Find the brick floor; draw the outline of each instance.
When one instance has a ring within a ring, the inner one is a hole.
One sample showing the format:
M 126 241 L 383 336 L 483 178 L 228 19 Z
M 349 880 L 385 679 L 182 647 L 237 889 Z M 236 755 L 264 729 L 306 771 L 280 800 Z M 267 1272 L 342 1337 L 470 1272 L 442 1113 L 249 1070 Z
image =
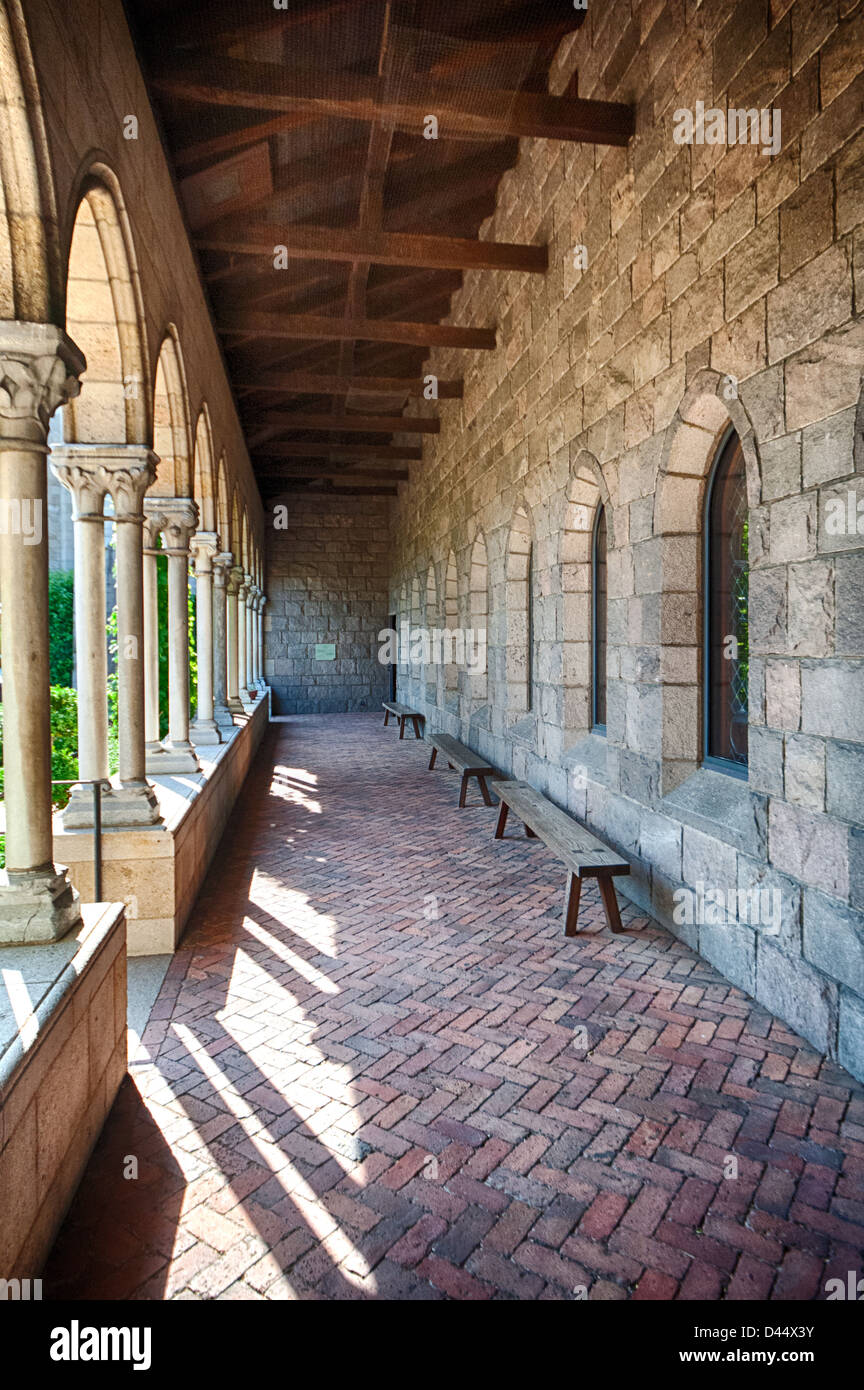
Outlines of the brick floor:
M 47 1297 L 166 1299 L 569 1299 L 582 1287 L 597 1299 L 809 1299 L 823 1297 L 826 1278 L 861 1270 L 864 1241 L 864 1090 L 650 920 L 627 908 L 623 918 L 638 934 L 611 937 L 594 888 L 583 893 L 583 935 L 567 941 L 560 932 L 564 870 L 544 847 L 517 834 L 493 841 L 495 811 L 476 805 L 457 811 L 455 773 L 426 771 L 426 749 L 383 729 L 377 716 L 304 717 L 272 728 L 241 799 L 144 1036 L 150 1060 L 132 1067 L 43 1276 Z

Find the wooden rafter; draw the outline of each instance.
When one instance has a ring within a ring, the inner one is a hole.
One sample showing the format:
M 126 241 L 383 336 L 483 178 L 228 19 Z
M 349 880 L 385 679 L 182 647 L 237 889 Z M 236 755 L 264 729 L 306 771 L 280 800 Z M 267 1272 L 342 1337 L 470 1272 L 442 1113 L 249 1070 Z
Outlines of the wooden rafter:
M 440 432 L 440 420 L 434 417 L 370 416 L 346 414 L 324 415 L 285 411 L 268 411 L 259 417 L 262 426 L 274 426 L 281 430 L 325 431 L 334 430 L 350 433 L 395 433 L 436 434 Z
M 299 371 L 263 373 L 255 382 L 241 380 L 236 389 L 240 393 L 261 391 L 274 393 L 316 395 L 372 395 L 425 397 L 428 385 L 423 377 L 403 378 L 396 377 L 352 376 L 330 375 Z M 437 379 L 437 397 L 443 399 L 461 398 L 463 394 L 463 382 L 457 379 Z
M 362 320 L 328 318 L 310 315 L 272 314 L 250 311 L 221 315 L 218 326 L 221 334 L 280 339 L 318 339 L 324 341 L 356 340 L 397 343 L 425 347 L 438 346 L 492 350 L 496 345 L 495 329 L 392 321 L 384 319 Z
M 405 233 L 348 230 L 307 226 L 280 227 L 277 223 L 244 223 L 227 219 L 194 240 L 199 250 L 265 258 L 272 263 L 276 247 L 284 247 L 288 259 L 316 260 L 355 263 L 359 257 L 373 263 L 434 269 L 478 270 L 485 269 L 544 273 L 548 267 L 548 254 L 545 246 L 491 242 Z
M 153 78 L 153 86 L 168 97 L 202 104 L 287 113 L 300 112 L 369 122 L 377 118 L 421 131 L 427 114 L 438 116 L 439 138 L 482 136 L 494 139 L 529 137 L 626 146 L 636 127 L 631 105 L 520 91 L 466 90 L 464 86 L 449 86 L 418 76 L 408 89 L 394 97 L 386 79 L 339 72 L 333 74 L 329 91 L 325 74 L 290 69 L 280 65 L 223 58 L 215 75 L 210 64 L 200 61 Z
M 280 443 L 268 444 L 266 451 L 267 459 L 294 458 L 317 458 L 322 457 L 331 461 L 348 462 L 358 460 L 385 462 L 394 461 L 401 462 L 422 461 L 422 448 L 397 445 L 335 445 L 326 441 L 318 442 L 309 441 L 301 443 Z

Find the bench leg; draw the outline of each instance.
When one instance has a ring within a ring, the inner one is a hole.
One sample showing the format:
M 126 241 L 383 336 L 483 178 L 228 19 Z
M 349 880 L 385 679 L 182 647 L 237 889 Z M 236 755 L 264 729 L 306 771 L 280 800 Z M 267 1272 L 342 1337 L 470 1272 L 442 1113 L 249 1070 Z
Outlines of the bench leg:
M 412 718 L 415 736 L 415 739 L 419 740 L 422 736 L 419 727 L 419 722 L 420 716 L 415 714 Z
M 478 783 L 483 796 L 484 802 L 487 806 L 491 806 L 493 803 L 487 786 L 485 777 L 482 774 L 478 776 Z
M 577 935 L 577 923 L 581 892 L 581 878 L 569 872 L 564 914 L 564 936 L 571 937 Z
M 612 876 L 608 875 L 598 876 L 598 884 L 605 911 L 607 922 L 612 932 L 618 934 L 625 933 L 621 923 L 620 915 Z
M 502 800 L 501 802 L 498 820 L 494 836 L 494 838 L 503 838 L 509 810 L 507 803 Z
M 401 741 L 404 737 L 406 716 L 402 715 L 404 716 L 400 716 L 400 730 L 399 737 Z
M 387 727 L 389 722 L 390 712 L 389 710 L 385 710 L 384 715 L 384 727 Z
M 460 808 L 464 808 L 466 803 L 466 795 L 470 773 L 464 772 L 461 779 L 459 800 L 458 804 Z
M 438 749 L 433 747 L 431 754 L 430 760 L 428 765 L 428 769 L 432 770 L 435 766 Z
M 538 838 L 537 834 L 526 824 L 524 827 L 525 831 L 526 837 L 533 838 Z

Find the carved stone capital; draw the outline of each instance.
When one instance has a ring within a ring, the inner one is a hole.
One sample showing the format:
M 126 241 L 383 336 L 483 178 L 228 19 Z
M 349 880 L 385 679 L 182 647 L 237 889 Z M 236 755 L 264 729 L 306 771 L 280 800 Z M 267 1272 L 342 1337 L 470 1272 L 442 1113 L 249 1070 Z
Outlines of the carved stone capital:
M 52 445 L 50 456 L 52 470 L 58 478 L 73 494 L 77 517 L 90 513 L 101 514 L 105 493 L 110 494 L 114 505 L 114 521 L 140 523 L 143 519 L 142 503 L 147 489 L 155 479 L 158 458 L 148 446 L 135 444 L 88 444 Z
M 157 531 L 163 535 L 163 553 L 177 556 L 188 555 L 190 538 L 195 531 L 198 523 L 198 507 L 190 498 L 159 497 L 145 498 L 144 505 L 145 516 L 151 531 L 156 529 L 154 523 L 158 517 L 161 523 Z
M 194 558 L 196 575 L 206 575 L 213 573 L 213 563 L 218 553 L 219 547 L 219 536 L 214 532 L 197 531 L 191 538 L 190 545 Z
M 229 573 L 228 593 L 232 596 L 240 596 L 242 587 L 244 582 L 244 573 L 243 568 L 235 565 L 231 569 Z
M 48 448 L 45 443 L 49 421 L 55 410 L 80 393 L 79 377 L 86 367 L 85 357 L 63 330 L 53 325 L 11 321 L 0 322 L 0 448 Z
M 233 555 L 229 552 L 223 552 L 214 556 L 213 563 L 214 584 L 217 589 L 226 589 L 228 584 L 229 576 L 229 572 L 233 564 Z

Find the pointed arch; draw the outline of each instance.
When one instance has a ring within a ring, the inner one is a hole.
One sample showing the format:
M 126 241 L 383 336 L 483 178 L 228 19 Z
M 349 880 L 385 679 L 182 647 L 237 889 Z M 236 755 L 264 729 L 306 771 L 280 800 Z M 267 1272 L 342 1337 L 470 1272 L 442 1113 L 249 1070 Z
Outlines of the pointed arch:
M 586 450 L 580 448 L 572 464 L 566 495 L 560 553 L 562 600 L 562 658 L 563 722 L 565 745 L 583 736 L 597 725 L 596 710 L 601 703 L 598 682 L 602 673 L 597 668 L 597 658 L 608 639 L 605 613 L 600 613 L 599 574 L 596 565 L 600 524 L 605 527 L 606 553 L 613 548 L 613 511 L 608 489 L 598 459 Z
M 66 330 L 86 355 L 87 364 L 79 396 L 64 406 L 64 436 L 68 442 L 105 443 L 147 443 L 150 438 L 149 377 L 146 348 L 146 329 L 134 244 L 119 182 L 109 167 L 96 161 L 88 167 L 80 182 L 80 194 L 70 239 L 66 285 Z
M 514 511 L 507 541 L 505 558 L 506 632 L 506 676 L 508 709 L 514 713 L 529 713 L 533 708 L 534 683 L 533 578 L 534 532 L 532 518 L 526 502 L 520 501 Z
M 472 647 L 477 659 L 477 669 L 471 672 L 470 683 L 472 713 L 488 704 L 488 669 L 487 665 L 489 605 L 489 575 L 488 556 L 485 538 L 482 531 L 478 531 L 470 552 L 469 585 L 469 625 L 473 633 Z
M 452 634 L 459 626 L 459 610 L 458 571 L 454 552 L 451 548 L 448 553 L 444 573 L 444 627 Z M 457 662 L 453 658 L 455 651 L 455 641 L 451 637 L 448 653 L 449 659 L 444 662 L 444 686 L 445 698 L 458 698 L 459 686 L 459 670 Z
M 756 507 L 761 499 L 761 469 L 753 426 L 739 398 L 728 394 L 728 379 L 707 368 L 695 375 L 665 433 L 656 487 L 655 535 L 661 538 L 661 603 L 660 642 L 666 668 L 662 689 L 662 718 L 657 729 L 654 751 L 660 764 L 662 794 L 670 792 L 700 767 L 704 742 L 704 682 L 703 639 L 705 559 L 703 549 L 705 505 L 710 475 L 724 437 L 733 429 L 738 438 L 743 458 L 748 507 Z
M 0 0 L 0 319 L 61 324 L 63 320 L 62 269 L 57 211 L 43 110 L 21 0 Z
M 212 433 L 208 408 L 206 402 L 201 407 L 196 426 L 194 452 L 193 485 L 193 496 L 199 508 L 199 529 L 210 532 L 216 531 L 216 484 L 214 476 Z
M 431 637 L 432 632 L 440 626 L 440 621 L 437 578 L 434 564 L 430 562 L 426 571 L 424 602 L 424 611 L 425 625 Z M 438 674 L 440 663 L 433 659 L 433 654 L 430 648 L 429 659 L 425 665 L 423 676 L 426 702 L 431 705 L 438 705 Z
M 154 427 L 154 448 L 160 460 L 156 480 L 151 491 L 160 495 L 190 497 L 192 490 L 192 443 L 185 371 L 177 330 L 170 324 L 160 349 L 155 377 L 153 415 Z
M 224 449 L 220 456 L 217 471 L 217 529 L 219 534 L 222 551 L 230 551 L 231 521 L 228 481 L 227 459 Z

